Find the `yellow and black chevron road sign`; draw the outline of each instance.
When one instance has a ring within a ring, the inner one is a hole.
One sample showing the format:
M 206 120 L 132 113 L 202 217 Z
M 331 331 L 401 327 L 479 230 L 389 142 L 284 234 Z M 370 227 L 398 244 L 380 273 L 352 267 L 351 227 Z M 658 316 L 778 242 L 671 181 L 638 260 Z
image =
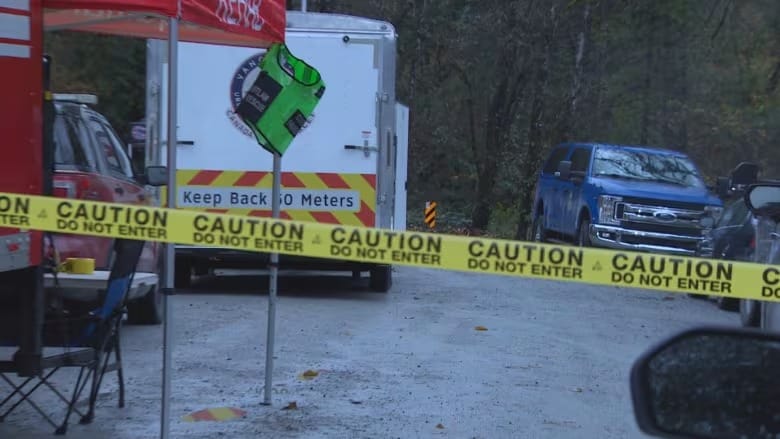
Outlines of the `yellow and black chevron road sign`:
M 424 216 L 424 220 L 430 229 L 434 229 L 436 225 L 436 210 L 437 204 L 435 201 L 426 202 Z

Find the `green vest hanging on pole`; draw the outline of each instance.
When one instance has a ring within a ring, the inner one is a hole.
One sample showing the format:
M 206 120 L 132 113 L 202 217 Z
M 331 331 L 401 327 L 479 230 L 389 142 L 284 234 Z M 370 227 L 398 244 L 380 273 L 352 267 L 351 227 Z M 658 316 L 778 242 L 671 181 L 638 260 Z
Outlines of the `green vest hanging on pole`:
M 260 74 L 235 111 L 252 130 L 260 145 L 270 152 L 283 155 L 296 135 L 304 128 L 324 93 L 325 87 L 319 72 L 302 60 L 293 56 L 285 44 L 277 43 L 270 47 L 259 64 Z

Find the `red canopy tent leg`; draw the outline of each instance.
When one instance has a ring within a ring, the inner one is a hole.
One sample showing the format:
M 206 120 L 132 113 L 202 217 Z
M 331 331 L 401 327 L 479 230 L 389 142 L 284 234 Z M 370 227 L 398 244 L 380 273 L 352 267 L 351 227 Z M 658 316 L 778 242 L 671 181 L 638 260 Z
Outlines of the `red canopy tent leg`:
M 49 30 L 72 30 L 144 38 L 168 39 L 168 50 L 167 163 L 169 171 L 167 193 L 167 207 L 175 206 L 176 178 L 177 67 L 177 47 L 179 41 L 255 47 L 269 47 L 273 42 L 284 42 L 286 22 L 286 4 L 283 0 L 44 0 L 44 29 Z M 170 347 L 173 312 L 169 304 L 169 293 L 174 286 L 175 245 L 165 244 L 164 285 L 166 293 L 164 297 L 163 378 L 161 417 L 161 438 L 168 439 L 170 426 L 170 377 L 172 353 Z M 272 352 L 266 360 L 266 403 L 270 403 Z M 275 308 L 269 294 L 269 342 L 273 335 L 272 314 Z M 166 18 L 168 30 L 167 36 L 164 27 Z

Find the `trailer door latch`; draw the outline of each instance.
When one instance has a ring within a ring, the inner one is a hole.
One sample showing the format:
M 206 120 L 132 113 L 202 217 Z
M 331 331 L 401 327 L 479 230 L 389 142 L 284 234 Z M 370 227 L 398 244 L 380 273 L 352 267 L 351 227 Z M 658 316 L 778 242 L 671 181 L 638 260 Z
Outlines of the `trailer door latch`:
M 361 150 L 363 151 L 365 156 L 368 157 L 372 151 L 378 152 L 379 150 L 380 149 L 374 146 L 369 146 L 367 140 L 365 140 L 363 145 L 362 146 L 358 145 L 344 145 L 344 149 L 347 150 Z

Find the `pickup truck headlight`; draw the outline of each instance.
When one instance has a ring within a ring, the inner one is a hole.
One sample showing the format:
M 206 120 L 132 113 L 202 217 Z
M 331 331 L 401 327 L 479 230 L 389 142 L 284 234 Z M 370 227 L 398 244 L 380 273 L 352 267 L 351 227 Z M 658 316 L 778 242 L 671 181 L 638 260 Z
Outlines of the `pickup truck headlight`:
M 618 203 L 622 201 L 622 197 L 607 195 L 601 195 L 598 200 L 599 222 L 603 224 L 620 224 L 620 220 L 616 217 L 617 211 L 616 207 Z
M 713 227 L 719 219 L 722 213 L 723 209 L 722 207 L 714 206 L 706 206 L 704 209 L 704 214 L 699 222 L 701 226 L 708 229 Z

